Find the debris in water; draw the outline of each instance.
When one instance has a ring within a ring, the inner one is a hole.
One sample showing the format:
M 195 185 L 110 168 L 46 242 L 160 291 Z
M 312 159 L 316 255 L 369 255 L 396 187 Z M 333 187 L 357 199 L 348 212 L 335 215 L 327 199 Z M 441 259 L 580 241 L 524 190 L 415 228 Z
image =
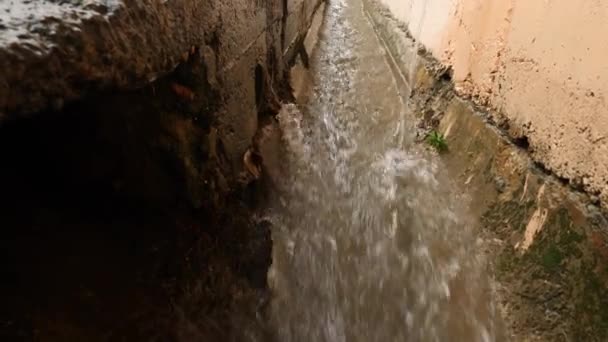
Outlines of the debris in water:
M 262 157 L 250 147 L 244 154 L 243 160 L 245 167 L 250 174 L 254 176 L 255 179 L 259 179 L 261 176 L 261 167 Z
M 173 83 L 172 82 L 171 87 L 175 94 L 179 97 L 186 100 L 194 100 L 195 95 L 193 91 L 189 88 L 185 86 L 181 85 L 177 83 Z

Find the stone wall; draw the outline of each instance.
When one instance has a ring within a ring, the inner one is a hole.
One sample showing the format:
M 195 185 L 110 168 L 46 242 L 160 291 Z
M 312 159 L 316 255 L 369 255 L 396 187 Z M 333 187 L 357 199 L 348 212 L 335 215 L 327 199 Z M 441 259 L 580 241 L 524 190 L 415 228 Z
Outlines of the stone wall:
M 536 0 L 485 1 L 477 0 L 381 0 L 399 20 L 406 24 L 412 34 L 444 64 L 453 67 L 453 77 L 458 93 L 489 109 L 494 121 L 509 132 L 513 137 L 525 140 L 533 157 L 557 175 L 569 180 L 575 187 L 584 189 L 601 198 L 605 204 L 608 200 L 608 109 L 605 98 L 608 87 L 608 68 L 602 60 L 608 51 L 608 45 L 597 39 L 599 33 L 608 29 L 605 19 L 608 4 L 592 1 L 551 2 Z
M 121 116 L 120 111 L 136 116 L 124 101 L 112 101 L 112 95 L 152 87 L 140 100 L 177 93 L 174 86 L 186 86 L 187 99 L 174 94 L 175 99 L 185 102 L 188 113 L 186 120 L 211 119 L 231 168 L 236 173 L 243 169 L 242 154 L 253 144 L 252 140 L 258 128 L 260 98 L 275 95 L 285 86 L 285 66 L 298 50 L 298 46 L 322 0 L 212 1 L 177 0 L 173 1 L 94 1 L 83 7 L 66 2 L 59 4 L 51 1 L 32 5 L 30 1 L 18 1 L 3 5 L 5 12 L 0 18 L 0 68 L 4 71 L 0 76 L 0 124 L 39 115 L 52 116 L 66 111 L 75 102 L 110 94 L 102 100 L 104 110 Z M 160 132 L 148 131 L 146 136 L 159 136 Z M 112 108 L 107 105 L 113 102 L 118 104 Z M 148 119 L 157 120 L 151 113 Z M 168 123 L 159 123 L 158 128 Z
M 0 152 L 3 158 L 0 170 L 0 247 L 2 264 L 9 280 L 2 283 L 3 306 L 0 310 L 0 340 L 94 341 L 98 340 L 161 341 L 236 340 L 266 333 L 256 317 L 264 300 L 271 248 L 270 223 L 256 219 L 257 210 L 263 206 L 265 174 L 259 155 L 270 147 L 259 145 L 288 91 L 286 67 L 297 52 L 322 0 L 206 1 L 201 0 L 45 1 L 16 0 L 0 4 Z

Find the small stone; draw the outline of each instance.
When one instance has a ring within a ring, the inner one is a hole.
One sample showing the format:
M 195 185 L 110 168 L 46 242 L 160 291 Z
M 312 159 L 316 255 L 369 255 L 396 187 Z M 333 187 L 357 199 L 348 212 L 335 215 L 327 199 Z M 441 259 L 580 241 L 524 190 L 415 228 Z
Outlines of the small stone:
M 599 207 L 593 204 L 587 204 L 586 208 L 588 212 L 588 216 L 589 222 L 595 225 L 600 226 L 604 226 L 608 223 L 606 219 L 602 213 Z
M 593 204 L 588 204 L 586 207 L 587 211 L 591 214 L 596 214 L 600 212 L 600 211 L 597 205 Z
M 500 193 L 502 193 L 504 192 L 506 187 L 506 183 L 504 179 L 500 177 L 495 177 L 494 181 L 495 183 L 496 190 Z
M 599 196 L 595 195 L 591 195 L 590 198 L 590 202 L 595 205 L 599 205 L 600 204 L 600 200 Z
M 569 192 L 568 195 L 568 200 L 573 201 L 571 202 L 575 202 L 579 200 L 579 197 L 577 193 L 573 192 Z

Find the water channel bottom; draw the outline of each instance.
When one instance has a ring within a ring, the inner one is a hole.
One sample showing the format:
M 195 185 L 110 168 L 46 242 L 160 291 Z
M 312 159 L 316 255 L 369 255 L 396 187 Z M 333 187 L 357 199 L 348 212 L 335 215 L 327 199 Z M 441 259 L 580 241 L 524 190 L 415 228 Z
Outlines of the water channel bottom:
M 477 222 L 468 212 L 467 196 L 458 191 L 438 158 L 413 142 L 414 123 L 399 92 L 383 48 L 363 11 L 361 0 L 331 0 L 327 5 L 325 22 L 320 32 L 318 44 L 310 62 L 311 90 L 299 104 L 286 106 L 279 115 L 285 147 L 285 162 L 268 218 L 273 224 L 273 262 L 268 277 L 272 296 L 268 314 L 277 341 L 472 341 L 501 341 L 486 263 L 476 234 Z

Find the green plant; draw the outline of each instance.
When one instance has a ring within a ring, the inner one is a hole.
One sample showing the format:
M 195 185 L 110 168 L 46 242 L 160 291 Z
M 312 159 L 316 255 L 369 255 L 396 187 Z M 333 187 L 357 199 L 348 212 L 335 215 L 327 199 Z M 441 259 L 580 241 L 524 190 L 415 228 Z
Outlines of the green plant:
M 448 147 L 446 139 L 444 135 L 436 131 L 431 131 L 427 137 L 427 143 L 434 148 L 439 152 L 442 152 L 447 151 Z

